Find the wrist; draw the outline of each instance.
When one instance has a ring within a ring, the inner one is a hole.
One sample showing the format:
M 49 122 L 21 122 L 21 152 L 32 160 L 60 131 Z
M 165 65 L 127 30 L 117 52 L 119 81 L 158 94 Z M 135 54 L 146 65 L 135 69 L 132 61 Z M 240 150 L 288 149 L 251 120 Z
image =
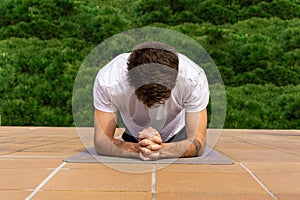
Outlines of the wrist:
M 139 156 L 139 152 L 140 152 L 139 148 L 138 143 L 127 142 L 125 141 L 115 140 L 113 143 L 114 147 L 119 149 L 120 154 L 118 155 L 121 157 L 131 157 L 138 158 Z
M 160 152 L 160 157 L 163 158 L 170 158 L 171 156 L 169 153 L 168 154 L 166 150 L 170 144 L 168 143 L 161 143 L 161 148 L 159 152 Z
M 160 152 L 158 151 L 154 152 L 150 153 L 152 154 L 143 154 L 141 151 L 139 154 L 140 159 L 145 161 L 158 160 L 160 157 L 161 159 Z

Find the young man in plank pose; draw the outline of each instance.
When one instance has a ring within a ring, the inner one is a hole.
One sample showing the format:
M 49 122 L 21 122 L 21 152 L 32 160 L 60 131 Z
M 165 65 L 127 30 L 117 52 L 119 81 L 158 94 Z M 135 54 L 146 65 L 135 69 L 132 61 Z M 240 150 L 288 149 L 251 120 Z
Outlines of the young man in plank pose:
M 170 158 L 199 156 L 205 151 L 206 143 L 207 112 L 206 109 L 209 99 L 209 89 L 207 80 L 204 70 L 184 55 L 177 52 L 174 48 L 159 42 L 150 41 L 140 44 L 130 53 L 123 53 L 112 60 L 100 70 L 95 80 L 94 87 L 94 105 L 95 109 L 94 118 L 95 131 L 94 138 L 95 149 L 98 154 L 111 156 L 139 158 L 143 160 L 156 160 L 162 158 Z M 117 116 L 121 119 L 125 127 L 125 131 L 122 136 L 122 140 L 115 139 L 114 135 L 117 125 Z

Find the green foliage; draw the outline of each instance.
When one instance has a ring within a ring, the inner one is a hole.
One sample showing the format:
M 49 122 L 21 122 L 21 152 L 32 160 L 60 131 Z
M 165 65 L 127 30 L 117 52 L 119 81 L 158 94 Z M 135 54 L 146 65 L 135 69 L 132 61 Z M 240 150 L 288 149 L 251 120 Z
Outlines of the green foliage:
M 1 27 L 5 26 L 8 28 L 0 32 L 1 38 L 5 38 L 13 36 L 18 37 L 28 37 L 33 36 L 38 37 L 42 39 L 49 39 L 58 36 L 59 32 L 59 19 L 64 16 L 68 15 L 74 9 L 74 5 L 73 1 L 69 0 L 55 1 L 57 0 L 10 0 L 12 1 L 5 0 L 0 3 L 0 13 L 5 17 L 1 17 L 0 20 Z
M 99 2 L 95 1 L 87 6 L 82 2 L 70 0 L 6 0 L 0 2 L 0 12 L 4 17 L 0 17 L 0 23 L 1 27 L 5 27 L 0 30 L 0 39 L 4 39 L 12 37 L 23 37 L 27 38 L 32 37 L 36 37 L 45 40 L 56 38 L 68 38 L 66 37 L 84 38 L 87 42 L 97 44 L 106 38 L 112 35 L 125 30 L 127 23 L 124 16 L 120 14 L 115 14 L 119 11 L 110 5 L 102 6 Z
M 250 128 L 257 129 L 255 128 L 266 129 L 299 129 L 300 127 L 299 113 L 300 99 L 300 85 L 295 86 L 275 87 L 272 85 L 244 85 L 246 86 L 234 87 L 227 87 L 227 116 L 225 124 L 225 128 Z
M 82 42 L 74 39 L 62 40 L 56 40 L 42 41 L 36 38 L 24 39 L 10 38 L 12 39 L 0 41 L 0 49 L 6 50 L 2 54 L 2 58 L 0 61 L 0 71 L 1 93 L 1 102 L 0 111 L 4 125 L 43 125 L 68 126 L 72 124 L 71 101 L 72 89 L 77 70 L 80 64 L 79 60 L 84 58 L 79 48 L 82 46 Z
M 176 30 L 190 36 L 202 45 L 213 59 L 218 67 L 226 86 L 227 100 L 227 115 L 225 123 L 225 128 L 300 128 L 300 26 L 300 4 L 298 0 L 142 0 L 137 1 L 123 0 L 104 1 L 100 0 L 2 0 L 0 4 L 0 112 L 2 118 L 2 125 L 25 125 L 70 126 L 74 125 L 72 114 L 72 104 L 81 103 L 72 98 L 73 85 L 77 72 L 85 57 L 95 46 L 111 36 L 126 30 L 147 26 L 157 26 Z M 90 113 L 93 108 L 91 100 L 84 97 L 91 95 L 93 76 L 95 69 L 91 71 L 84 71 L 89 86 L 80 86 L 86 105 L 86 113 Z M 223 119 L 216 113 L 223 110 L 223 106 L 214 105 L 217 111 L 214 115 L 209 108 L 210 120 L 220 123 Z M 77 117 L 85 124 L 92 125 L 91 120 L 83 115 Z M 215 86 L 211 86 L 212 95 L 217 98 L 219 94 Z M 116 55 L 121 52 L 117 50 L 110 54 Z M 120 41 L 117 45 L 127 46 Z M 203 68 L 210 68 L 204 64 Z M 198 59 L 196 54 L 193 59 Z
M 144 25 L 157 22 L 171 24 L 177 24 L 187 22 L 199 23 L 206 22 L 210 22 L 214 24 L 233 23 L 237 21 L 234 11 L 229 9 L 225 6 L 220 5 L 220 1 L 204 0 L 206 1 L 188 0 L 149 0 L 142 0 L 136 6 L 136 11 L 140 17 L 139 22 Z
M 264 1 L 260 0 L 245 0 L 241 1 L 237 0 L 204 0 L 200 1 L 196 0 L 140 0 L 135 6 L 135 10 L 138 15 L 138 21 L 141 25 L 145 25 L 158 22 L 161 23 L 165 23 L 171 25 L 180 24 L 186 22 L 198 23 L 209 22 L 216 25 L 221 25 L 227 23 L 233 24 L 241 20 L 245 20 L 254 17 L 268 18 L 277 17 L 286 20 L 295 18 L 299 18 L 300 8 L 298 0 L 268 0 Z
M 255 5 L 246 7 L 239 12 L 239 18 L 240 20 L 247 19 L 253 17 L 264 17 L 268 18 L 274 16 L 278 17 L 285 20 L 289 19 L 298 18 L 299 18 L 300 14 L 299 15 L 300 11 L 299 3 L 298 1 L 284 0 L 276 0 L 269 2 L 261 1 Z
M 261 84 L 271 83 L 275 85 L 280 86 L 291 84 L 300 84 L 299 46 L 300 42 L 300 19 L 287 20 L 283 20 L 276 18 L 267 19 L 253 18 L 232 25 L 228 24 L 221 26 L 216 26 L 209 23 L 201 24 L 183 24 L 175 26 L 168 26 L 171 28 L 192 36 L 197 41 L 205 48 L 214 60 L 221 72 L 224 81 L 226 85 L 237 86 L 250 83 Z

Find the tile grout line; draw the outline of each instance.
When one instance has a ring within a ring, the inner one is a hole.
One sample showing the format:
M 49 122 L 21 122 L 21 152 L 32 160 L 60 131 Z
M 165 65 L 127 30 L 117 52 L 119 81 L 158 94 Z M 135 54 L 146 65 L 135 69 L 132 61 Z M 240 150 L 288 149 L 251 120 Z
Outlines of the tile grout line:
M 156 170 L 155 165 L 153 165 L 152 174 L 152 191 L 151 189 L 152 195 L 152 200 L 155 200 L 156 192 Z
M 40 190 L 50 179 L 54 177 L 63 166 L 67 164 L 68 163 L 64 162 L 56 168 L 52 173 L 37 186 L 34 190 L 25 200 L 29 200 L 32 199 L 33 196 L 37 194 Z
M 267 193 L 275 200 L 279 200 L 266 186 L 262 183 L 254 173 L 241 162 L 236 162 L 241 166 L 254 178 Z

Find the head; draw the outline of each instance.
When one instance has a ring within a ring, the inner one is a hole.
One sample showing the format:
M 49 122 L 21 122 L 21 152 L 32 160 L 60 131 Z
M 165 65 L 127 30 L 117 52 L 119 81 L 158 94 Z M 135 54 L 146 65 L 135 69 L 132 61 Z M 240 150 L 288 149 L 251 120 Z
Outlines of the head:
M 178 71 L 178 67 L 179 61 L 176 50 L 174 48 L 164 44 L 160 42 L 155 42 L 151 41 L 140 44 L 134 48 L 128 60 L 128 76 L 130 84 L 135 88 L 135 93 L 138 99 L 144 103 L 149 108 L 155 104 L 163 104 L 165 100 L 171 96 L 171 90 L 175 87 Z

